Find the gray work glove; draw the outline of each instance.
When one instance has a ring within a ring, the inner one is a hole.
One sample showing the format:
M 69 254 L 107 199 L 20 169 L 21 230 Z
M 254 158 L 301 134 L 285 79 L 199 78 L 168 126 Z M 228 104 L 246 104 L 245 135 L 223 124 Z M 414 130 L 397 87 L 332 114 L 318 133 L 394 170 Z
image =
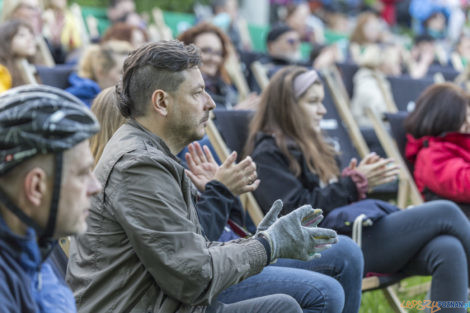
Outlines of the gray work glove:
M 307 261 L 316 258 L 320 257 L 320 252 L 328 248 L 333 244 L 337 242 L 337 235 L 335 231 L 330 229 L 318 228 L 317 226 L 323 218 L 321 209 L 314 210 L 310 205 L 305 205 L 280 218 L 277 217 L 282 209 L 282 200 L 276 200 L 271 208 L 259 225 L 255 236 L 264 235 L 270 243 L 271 253 L 271 262 L 278 258 L 289 258 Z

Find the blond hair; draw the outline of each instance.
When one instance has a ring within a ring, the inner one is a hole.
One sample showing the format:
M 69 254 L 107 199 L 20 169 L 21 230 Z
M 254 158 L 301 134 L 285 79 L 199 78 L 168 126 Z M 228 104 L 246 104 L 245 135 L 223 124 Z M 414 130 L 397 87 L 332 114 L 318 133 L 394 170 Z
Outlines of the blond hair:
M 82 77 L 96 81 L 97 77 L 96 73 L 103 71 L 107 71 L 111 69 L 116 65 L 115 56 L 118 55 L 128 55 L 133 49 L 130 43 L 123 41 L 112 40 L 98 45 L 90 45 L 85 51 L 79 62 L 78 75 Z
M 97 134 L 90 138 L 90 148 L 95 160 L 95 165 L 98 162 L 107 143 L 114 133 L 125 121 L 124 117 L 121 115 L 117 106 L 117 100 L 115 91 L 115 87 L 110 87 L 101 91 L 94 100 L 91 106 L 91 110 L 97 118 L 100 124 L 100 130 Z

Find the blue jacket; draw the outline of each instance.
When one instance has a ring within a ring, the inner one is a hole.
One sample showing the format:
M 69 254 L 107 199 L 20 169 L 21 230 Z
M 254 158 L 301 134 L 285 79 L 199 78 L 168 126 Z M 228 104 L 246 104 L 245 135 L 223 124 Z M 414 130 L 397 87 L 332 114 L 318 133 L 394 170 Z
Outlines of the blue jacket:
M 72 85 L 65 90 L 78 98 L 86 105 L 89 107 L 91 107 L 92 102 L 97 95 L 102 91 L 98 84 L 94 81 L 90 79 L 81 77 L 76 74 L 77 73 L 72 73 L 69 77 L 69 83 Z
M 49 262 L 42 263 L 41 253 L 36 242 L 36 236 L 33 229 L 28 229 L 26 236 L 22 237 L 11 232 L 1 217 L 0 220 L 0 308 L 2 313 L 28 313 L 32 312 L 37 313 L 76 313 L 75 301 L 72 293 L 65 283 L 63 278 L 59 278 L 55 275 Z

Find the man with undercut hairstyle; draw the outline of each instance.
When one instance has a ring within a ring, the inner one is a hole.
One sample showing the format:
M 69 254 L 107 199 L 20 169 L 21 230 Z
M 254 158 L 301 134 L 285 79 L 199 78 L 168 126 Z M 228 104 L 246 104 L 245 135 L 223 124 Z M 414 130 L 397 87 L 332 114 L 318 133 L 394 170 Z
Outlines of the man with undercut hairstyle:
M 202 138 L 210 111 L 216 106 L 206 91 L 203 79 L 198 67 L 201 58 L 195 45 L 186 46 L 179 41 L 163 41 L 148 44 L 131 53 L 124 63 L 122 82 L 118 89 L 120 97 L 119 110 L 128 120 L 114 135 L 107 144 L 95 169 L 98 180 L 103 184 L 103 190 L 93 201 L 88 221 L 89 229 L 84 235 L 71 242 L 67 280 L 73 289 L 80 312 L 285 312 L 302 312 L 301 306 L 291 297 L 285 294 L 273 294 L 226 304 L 215 301 L 220 292 L 248 277 L 257 274 L 267 265 L 280 257 L 311 260 L 337 240 L 335 231 L 316 227 L 322 218 L 320 210 L 315 210 L 310 206 L 304 206 L 281 218 L 277 217 L 283 202 L 277 201 L 260 225 L 255 237 L 225 242 L 209 242 L 202 233 L 195 207 L 197 192 L 175 155 L 192 141 Z

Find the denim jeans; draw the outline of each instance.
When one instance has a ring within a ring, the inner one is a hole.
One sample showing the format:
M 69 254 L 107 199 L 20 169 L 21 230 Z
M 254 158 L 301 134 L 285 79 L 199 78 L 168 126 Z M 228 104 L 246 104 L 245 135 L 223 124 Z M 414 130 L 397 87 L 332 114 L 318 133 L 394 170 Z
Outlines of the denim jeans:
M 249 299 L 230 304 L 226 304 L 219 302 L 214 303 L 207 308 L 206 313 L 260 313 L 301 313 L 302 309 L 295 299 L 285 294 L 274 294 L 266 296 Z
M 455 203 L 448 201 L 432 201 L 416 207 L 391 214 L 381 219 L 371 226 L 364 229 L 363 233 L 362 244 L 365 266 L 365 272 L 372 272 L 389 273 L 402 272 L 408 275 L 432 275 L 431 301 L 467 301 L 467 294 L 469 279 L 470 243 L 470 224 L 467 218 Z M 456 309 L 447 309 L 443 308 L 438 312 L 466 312 L 466 308 Z
M 363 257 L 359 248 L 350 238 L 343 236 L 339 236 L 339 242 L 323 252 L 321 258 L 306 262 L 289 259 L 280 259 L 275 263 L 265 268 L 262 272 L 226 289 L 219 295 L 218 300 L 225 303 L 232 303 L 251 298 L 278 293 L 288 294 L 298 301 L 304 312 L 342 312 L 353 313 L 358 312 L 360 303 L 363 268 Z

